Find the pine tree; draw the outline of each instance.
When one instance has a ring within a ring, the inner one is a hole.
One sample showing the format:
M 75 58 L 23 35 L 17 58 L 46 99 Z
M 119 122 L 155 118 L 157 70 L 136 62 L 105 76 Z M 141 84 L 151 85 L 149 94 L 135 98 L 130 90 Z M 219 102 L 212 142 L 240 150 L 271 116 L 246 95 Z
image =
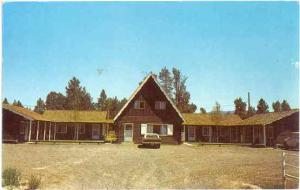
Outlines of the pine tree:
M 270 112 L 268 110 L 269 106 L 268 105 L 265 101 L 265 100 L 261 98 L 258 103 L 257 108 L 257 112 L 258 114 Z
M 202 114 L 206 114 L 207 113 L 205 109 L 206 108 L 201 107 L 200 110 L 200 111 Z
M 237 98 L 234 101 L 235 107 L 235 111 L 234 113 L 238 115 L 243 119 L 244 119 L 248 116 L 247 115 L 246 107 L 247 105 L 245 101 L 244 103 L 241 97 Z
M 164 68 L 162 68 L 158 76 L 160 83 L 162 86 L 162 87 L 164 90 L 172 100 L 173 97 L 173 93 L 172 95 L 173 87 L 173 79 L 170 72 L 169 71 L 165 66 Z
M 283 111 L 287 111 L 291 110 L 290 106 L 286 100 L 283 100 L 282 104 L 281 102 L 281 110 Z
M 106 111 L 108 108 L 107 96 L 105 91 L 103 88 L 100 94 L 100 98 L 99 96 L 97 105 L 98 109 L 102 111 Z
M 281 105 L 279 101 L 275 101 L 277 102 L 273 102 L 272 105 L 274 112 L 280 112 L 281 110 Z
M 37 101 L 36 106 L 34 108 L 34 112 L 40 113 L 40 114 L 44 113 L 44 112 L 46 108 L 46 106 L 44 102 L 40 97 Z
M 53 92 L 51 92 L 47 95 L 46 102 L 46 109 L 49 110 L 63 110 L 67 108 L 65 108 L 66 102 L 66 98 L 63 94 L 52 91 Z
M 92 99 L 89 93 L 87 93 L 85 87 L 80 86 L 80 81 L 75 77 L 74 77 L 68 82 L 68 86 L 66 88 L 66 108 L 72 110 L 89 110 L 93 109 Z
M 5 99 L 4 97 L 3 104 L 9 104 L 9 103 L 6 97 Z

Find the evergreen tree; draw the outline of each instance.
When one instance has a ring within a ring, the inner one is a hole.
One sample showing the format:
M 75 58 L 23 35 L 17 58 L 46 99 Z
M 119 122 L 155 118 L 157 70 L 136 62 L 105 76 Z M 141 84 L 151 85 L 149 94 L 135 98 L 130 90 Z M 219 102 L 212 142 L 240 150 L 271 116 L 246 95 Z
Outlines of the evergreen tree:
M 89 93 L 87 93 L 85 87 L 80 86 L 80 81 L 75 77 L 74 77 L 68 82 L 68 86 L 66 88 L 66 108 L 72 110 L 89 110 L 93 109 L 92 99 Z
M 104 111 L 106 111 L 108 108 L 107 96 L 105 91 L 103 88 L 100 94 L 100 98 L 99 96 L 97 105 L 99 106 L 97 106 L 99 110 Z
M 19 101 L 15 100 L 14 99 L 13 104 L 14 106 L 23 107 L 22 103 L 18 100 Z
M 238 115 L 243 119 L 244 119 L 248 116 L 247 115 L 246 107 L 247 105 L 245 101 L 244 103 L 241 97 L 237 98 L 234 101 L 235 107 L 235 111 L 234 113 Z
M 44 102 L 40 97 L 37 101 L 36 106 L 34 108 L 34 112 L 40 113 L 40 114 L 44 113 L 44 112 L 46 108 L 46 106 Z
M 170 72 L 169 71 L 165 66 L 164 68 L 162 68 L 158 76 L 160 83 L 162 86 L 162 87 L 164 90 L 172 100 L 173 96 L 173 79 Z
M 256 111 L 254 107 L 250 106 L 248 109 L 247 114 L 247 118 L 251 117 L 251 116 L 255 115 Z
M 66 109 L 66 98 L 63 94 L 52 91 L 53 92 L 51 92 L 47 95 L 46 102 L 46 109 L 49 110 L 62 110 Z
M 281 110 L 281 105 L 279 101 L 275 101 L 277 102 L 273 102 L 272 105 L 274 112 L 280 112 Z
M 6 97 L 5 99 L 4 97 L 3 104 L 9 104 L 9 103 Z
M 214 107 L 213 108 L 211 113 L 211 117 L 212 121 L 216 122 L 214 123 L 219 123 L 221 120 L 222 119 L 221 106 L 218 102 L 216 102 Z
M 268 110 L 269 106 L 268 105 L 265 101 L 265 100 L 261 98 L 258 103 L 257 108 L 257 112 L 258 114 L 270 112 Z
M 282 104 L 281 102 L 281 110 L 283 111 L 287 111 L 291 110 L 290 106 L 286 100 L 283 100 Z
M 205 109 L 206 108 L 201 107 L 200 110 L 200 111 L 202 114 L 206 114 L 207 113 Z
M 174 101 L 173 101 L 179 110 L 184 113 L 192 113 L 196 111 L 197 107 L 195 104 L 191 103 L 189 103 L 190 101 L 190 93 L 187 91 L 185 83 L 186 83 L 187 78 L 186 76 L 182 76 L 180 70 L 175 68 L 172 69 L 173 76 L 173 80 L 174 96 Z

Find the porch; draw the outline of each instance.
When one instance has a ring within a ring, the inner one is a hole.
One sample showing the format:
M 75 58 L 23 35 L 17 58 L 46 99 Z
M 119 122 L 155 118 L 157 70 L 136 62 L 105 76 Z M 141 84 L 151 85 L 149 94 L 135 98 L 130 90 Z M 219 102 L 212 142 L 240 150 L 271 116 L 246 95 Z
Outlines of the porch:
M 104 141 L 110 129 L 110 124 L 106 123 L 71 123 L 57 122 L 35 121 L 23 121 L 20 125 L 20 135 L 23 136 L 24 141 L 29 142 L 49 142 L 53 141 L 60 142 L 83 142 Z
M 273 128 L 266 126 L 209 126 L 190 126 L 184 125 L 184 137 L 183 141 L 193 142 L 210 143 L 244 143 L 249 144 L 249 143 L 257 145 L 262 145 L 264 146 L 271 145 L 273 139 L 271 135 L 273 135 Z

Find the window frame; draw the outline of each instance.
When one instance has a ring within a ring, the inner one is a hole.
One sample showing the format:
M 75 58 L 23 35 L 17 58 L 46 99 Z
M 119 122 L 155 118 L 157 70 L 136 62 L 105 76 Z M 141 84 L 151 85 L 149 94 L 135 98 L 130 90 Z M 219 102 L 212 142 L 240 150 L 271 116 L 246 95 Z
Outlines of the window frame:
M 135 100 L 134 103 L 134 109 L 139 109 L 137 110 L 144 109 L 145 109 L 145 101 L 141 100 Z M 143 105 L 143 107 L 140 106 Z
M 21 135 L 25 135 L 25 131 L 26 125 L 27 124 L 26 121 L 21 121 L 21 123 L 19 129 L 19 134 Z
M 146 132 L 147 133 L 155 133 L 153 132 L 154 130 L 154 126 L 155 126 L 159 125 L 160 129 L 159 127 L 159 134 L 157 135 L 162 136 L 173 136 L 174 134 L 174 125 L 172 124 L 168 124 L 162 123 L 164 124 L 158 123 L 143 123 L 147 125 Z M 162 134 L 161 131 L 162 133 L 162 126 L 166 127 L 166 134 Z M 169 135 L 170 131 L 169 133 L 169 126 L 172 126 L 173 128 L 172 135 Z M 150 127 L 148 126 L 152 126 L 152 131 L 147 129 Z M 141 130 L 141 135 L 145 135 L 143 134 L 142 133 L 142 129 Z M 141 127 L 142 128 L 142 124 Z
M 210 136 L 209 132 L 210 134 L 210 127 L 208 126 L 204 126 L 202 129 L 202 136 L 205 137 L 209 137 Z M 207 134 L 205 134 L 205 129 L 207 129 Z
M 80 125 L 79 123 L 78 130 L 78 134 L 85 134 L 85 123 L 81 123 Z M 81 132 L 81 129 L 83 129 L 83 132 Z
M 155 101 L 155 109 L 158 110 L 166 110 L 166 101 Z
M 55 127 L 58 127 L 56 129 L 56 133 L 61 134 L 66 134 L 67 132 L 67 124 L 63 125 L 64 124 L 61 124 Z M 58 129 L 60 130 L 57 130 Z M 63 129 L 65 130 L 62 130 Z

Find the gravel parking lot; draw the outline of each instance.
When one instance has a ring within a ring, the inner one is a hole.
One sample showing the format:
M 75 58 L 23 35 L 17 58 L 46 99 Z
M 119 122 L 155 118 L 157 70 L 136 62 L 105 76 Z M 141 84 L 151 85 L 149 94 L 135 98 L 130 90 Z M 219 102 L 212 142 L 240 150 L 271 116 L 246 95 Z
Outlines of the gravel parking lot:
M 10 167 L 14 167 L 20 169 L 25 180 L 31 174 L 37 174 L 42 176 L 42 189 L 71 189 L 134 188 L 248 188 L 255 185 L 265 188 L 282 188 L 280 158 L 282 151 L 270 148 L 256 148 L 236 146 L 224 146 L 220 147 L 211 145 L 205 146 L 171 145 L 162 145 L 160 149 L 152 149 L 138 148 L 136 144 L 122 144 L 35 144 L 5 144 L 2 146 L 3 150 L 3 169 Z M 297 188 L 297 182 L 288 180 L 288 188 Z M 298 164 L 298 160 L 295 158 L 289 161 Z M 292 154 L 298 154 L 298 152 L 293 151 Z M 295 175 L 298 175 L 298 171 L 295 171 Z

